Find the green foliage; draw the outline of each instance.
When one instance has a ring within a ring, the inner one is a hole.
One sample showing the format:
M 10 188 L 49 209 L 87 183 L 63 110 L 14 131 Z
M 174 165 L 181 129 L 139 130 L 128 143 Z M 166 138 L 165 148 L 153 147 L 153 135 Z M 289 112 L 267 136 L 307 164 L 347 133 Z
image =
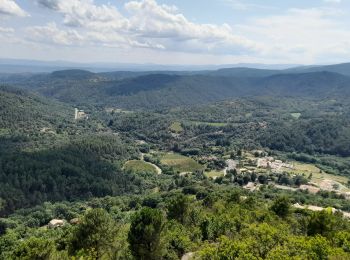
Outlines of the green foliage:
M 174 219 L 178 221 L 183 224 L 184 224 L 186 220 L 188 217 L 190 206 L 191 203 L 188 197 L 182 194 L 177 194 L 176 196 L 169 201 L 167 206 L 168 214 L 168 218 L 170 219 Z
M 290 201 L 288 197 L 280 197 L 276 199 L 271 207 L 271 210 L 276 213 L 279 217 L 283 217 L 284 218 L 288 216 L 290 212 Z
M 6 202 L 2 212 L 5 213 L 10 212 L 15 209 L 27 205 L 35 205 L 47 201 L 69 200 L 94 196 L 100 197 L 102 196 L 119 194 L 137 189 L 132 184 L 133 175 L 124 175 L 118 165 L 114 164 L 112 160 L 116 158 L 119 160 L 130 157 L 134 153 L 133 149 L 128 148 L 118 138 L 106 136 L 86 136 L 83 138 L 72 141 L 69 145 L 57 148 L 35 152 L 15 152 L 0 156 L 0 182 L 3 188 L 0 191 L 0 195 Z
M 161 249 L 160 238 L 164 223 L 164 218 L 163 214 L 160 210 L 148 208 L 141 209 L 141 211 L 135 214 L 132 221 L 128 237 L 128 240 L 130 244 L 130 249 L 134 257 L 138 259 L 144 260 L 148 259 L 152 260 L 159 259 L 161 253 Z
M 39 238 L 31 237 L 24 241 L 19 244 L 19 245 L 13 253 L 13 258 L 15 259 L 32 260 L 46 260 L 51 258 L 51 254 L 54 249 L 52 241 L 48 240 L 44 238 Z
M 320 212 L 291 208 L 291 202 L 335 208 L 350 212 L 350 202 L 339 194 L 325 191 L 315 194 L 298 191 L 279 190 L 267 185 L 273 182 L 296 187 L 309 181 L 300 174 L 275 173 L 267 169 L 256 169 L 253 159 L 263 156 L 260 150 L 279 159 L 291 159 L 311 163 L 323 171 L 342 175 L 343 180 L 349 173 L 349 150 L 350 102 L 345 98 L 348 94 L 348 78 L 330 73 L 275 75 L 273 71 L 233 70 L 216 71 L 210 76 L 178 73 L 172 75 L 125 72 L 101 75 L 77 70 L 41 75 L 20 77 L 18 84 L 31 88 L 35 86 L 38 92 L 81 107 L 89 113 L 89 120 L 72 121 L 73 110 L 70 106 L 9 87 L 0 87 L 0 214 L 7 217 L 0 219 L 0 259 L 178 259 L 187 253 L 201 259 L 350 259 L 350 224 L 340 213 Z M 211 180 L 204 175 L 222 174 L 228 158 L 237 160 L 238 166 L 247 167 L 246 171 L 230 170 L 226 176 Z M 145 153 L 144 160 L 160 166 L 164 174 L 155 175 L 148 165 L 134 161 L 140 158 L 140 153 Z M 252 193 L 238 187 L 251 181 L 264 184 Z M 52 229 L 45 227 L 52 218 L 63 219 L 65 224 L 62 228 Z M 231 78 L 238 71 L 244 75 L 266 77 L 259 79 L 262 87 L 256 88 L 257 78 Z M 210 102 L 248 94 L 258 95 L 253 98 L 242 98 L 207 104 Z M 190 104 L 195 106 L 173 108 L 180 104 Z M 120 108 L 141 109 L 127 112 Z M 71 222 L 72 218 L 78 218 L 81 223 Z M 262 88 L 267 97 L 260 97 Z
M 105 255 L 110 253 L 117 231 L 116 225 L 107 212 L 102 209 L 92 209 L 87 211 L 82 220 L 80 224 L 73 230 L 71 239 L 69 244 L 69 254 L 74 255 L 78 252 L 83 255 L 87 253 L 95 252 L 96 259 L 100 259 Z
M 261 136 L 260 140 L 263 146 L 267 146 L 272 149 L 277 150 L 281 150 L 291 152 L 295 151 L 300 152 L 314 153 L 316 152 L 320 153 L 337 154 L 343 156 L 350 156 L 349 149 L 350 142 L 349 127 L 350 121 L 346 118 L 342 118 L 326 117 L 321 119 L 303 120 L 299 120 L 295 122 L 275 122 L 273 126 L 268 128 Z
M 311 215 L 307 228 L 307 233 L 312 236 L 318 234 L 324 236 L 328 236 L 332 234 L 335 230 L 337 225 L 341 224 L 337 222 L 337 218 L 331 213 L 330 213 L 325 210 L 319 212 L 315 212 Z
M 182 257 L 185 253 L 190 252 L 194 244 L 191 240 L 191 235 L 190 231 L 186 226 L 182 225 L 175 221 L 170 220 L 164 228 L 163 243 L 165 246 L 163 257 L 168 258 L 172 258 L 177 259 Z

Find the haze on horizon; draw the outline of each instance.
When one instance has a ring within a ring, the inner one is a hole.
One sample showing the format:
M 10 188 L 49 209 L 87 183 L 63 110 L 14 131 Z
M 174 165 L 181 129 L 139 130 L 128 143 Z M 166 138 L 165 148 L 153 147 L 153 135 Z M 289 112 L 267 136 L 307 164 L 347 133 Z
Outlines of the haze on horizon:
M 65 60 L 75 62 L 149 63 L 158 64 L 186 64 L 191 65 L 253 63 L 278 64 L 325 64 L 346 62 L 350 61 L 350 0 L 342 0 L 279 1 L 273 0 L 262 1 L 254 0 L 220 0 L 216 1 L 204 0 L 91 0 L 0 0 L 0 58 L 43 60 Z

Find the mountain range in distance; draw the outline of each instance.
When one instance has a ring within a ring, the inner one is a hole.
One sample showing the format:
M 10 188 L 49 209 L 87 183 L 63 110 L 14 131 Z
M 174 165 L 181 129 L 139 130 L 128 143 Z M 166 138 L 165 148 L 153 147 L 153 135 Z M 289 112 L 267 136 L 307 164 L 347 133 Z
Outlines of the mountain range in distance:
M 142 64 L 130 63 L 109 63 L 105 62 L 83 63 L 64 61 L 42 61 L 36 60 L 14 59 L 0 59 L 0 73 L 47 73 L 59 70 L 63 70 L 78 69 L 87 70 L 98 73 L 99 72 L 109 72 L 118 70 L 121 71 L 190 71 L 213 70 L 230 67 L 244 67 L 262 69 L 282 69 L 293 68 L 299 66 L 298 64 L 270 64 L 248 63 L 229 64 L 217 65 L 169 65 L 146 63 Z
M 13 86 L 36 92 L 44 96 L 75 105 L 90 105 L 109 106 L 127 109 L 150 109 L 169 108 L 184 105 L 193 105 L 219 101 L 234 98 L 256 96 L 322 98 L 350 98 L 350 63 L 334 64 L 336 65 L 314 66 L 302 66 L 284 69 L 264 69 L 241 67 L 222 68 L 214 70 L 173 70 L 127 71 L 109 71 L 96 73 L 87 70 L 75 69 L 54 71 L 50 73 L 8 74 L 0 74 L 0 84 Z

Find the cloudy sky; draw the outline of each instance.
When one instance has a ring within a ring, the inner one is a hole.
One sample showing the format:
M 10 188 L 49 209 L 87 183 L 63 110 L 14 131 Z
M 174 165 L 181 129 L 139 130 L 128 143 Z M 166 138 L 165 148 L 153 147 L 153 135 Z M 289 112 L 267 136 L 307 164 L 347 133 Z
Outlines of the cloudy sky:
M 319 64 L 345 62 L 350 62 L 350 0 L 185 0 L 0 0 L 0 58 L 34 59 L 39 60 L 63 60 L 79 62 L 109 62 L 175 64 L 217 64 L 250 63 Z

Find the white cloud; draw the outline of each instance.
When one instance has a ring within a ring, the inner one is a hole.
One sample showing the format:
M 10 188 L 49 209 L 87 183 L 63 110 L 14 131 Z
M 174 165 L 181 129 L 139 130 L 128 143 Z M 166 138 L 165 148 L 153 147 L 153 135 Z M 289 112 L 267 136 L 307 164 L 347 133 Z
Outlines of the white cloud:
M 56 23 L 52 22 L 46 25 L 42 26 L 38 26 L 28 27 L 26 30 L 27 39 L 36 42 L 44 43 L 52 45 L 75 46 L 100 46 L 118 48 L 133 48 L 131 47 L 143 48 L 164 49 L 164 46 L 160 45 L 152 45 L 152 43 L 146 42 L 141 42 L 120 36 L 117 34 L 106 34 L 102 32 L 92 31 L 85 31 L 79 32 L 75 29 L 59 28 Z
M 236 26 L 237 30 L 248 37 L 250 37 L 264 46 L 264 51 L 260 54 L 265 57 L 274 57 L 286 63 L 297 62 L 313 63 L 318 61 L 326 52 L 329 57 L 335 56 L 340 53 L 347 54 L 350 59 L 350 48 L 346 44 L 350 42 L 350 32 L 347 26 L 339 22 L 342 15 L 345 15 L 344 11 L 333 8 L 311 8 L 309 9 L 290 9 L 284 14 L 270 16 L 253 20 L 250 24 Z
M 245 18 L 245 24 L 230 25 L 226 24 L 209 24 L 196 22 L 189 19 L 175 6 L 160 4 L 153 0 L 130 0 L 118 8 L 111 4 L 101 4 L 96 0 L 35 0 L 43 7 L 56 13 L 53 16 L 56 22 L 38 26 L 30 26 L 25 29 L 25 38 L 16 30 L 14 34 L 38 46 L 60 49 L 57 45 L 65 46 L 64 50 L 71 46 L 75 51 L 82 50 L 101 49 L 99 55 L 106 53 L 119 53 L 117 58 L 124 53 L 135 56 L 140 55 L 149 61 L 161 57 L 167 63 L 186 58 L 192 61 L 199 60 L 195 57 L 205 57 L 216 62 L 244 62 L 305 63 L 326 62 L 326 59 L 343 60 L 350 59 L 350 32 L 346 23 L 347 10 L 320 4 L 320 8 L 293 8 L 277 12 L 273 15 L 261 16 L 257 18 Z M 241 3 L 246 4 L 238 8 L 254 8 L 248 3 L 241 0 L 220 0 L 233 3 Z M 61 21 L 56 19 L 61 17 Z
M 115 6 L 109 5 L 96 5 L 93 0 L 38 0 L 38 3 L 42 6 L 61 13 L 63 17 L 63 24 L 69 27 L 79 28 L 81 30 L 87 35 L 87 41 L 92 39 L 107 46 L 117 46 L 149 48 L 170 50 L 198 52 L 220 52 L 226 50 L 227 52 L 252 51 L 259 49 L 258 45 L 244 37 L 234 33 L 229 25 L 202 24 L 191 22 L 182 14 L 178 10 L 175 6 L 161 5 L 154 0 L 131 1 L 126 3 L 124 7 L 128 15 L 122 15 Z
M 59 29 L 55 23 L 50 23 L 44 26 L 37 26 L 31 27 L 26 30 L 28 38 L 32 40 L 46 43 L 62 45 L 76 45 L 82 42 L 83 38 L 77 31 L 73 30 L 63 30 Z
M 343 1 L 341 0 L 323 0 L 323 2 L 328 3 L 340 3 Z
M 0 0 L 0 15 L 12 16 L 16 16 L 23 17 L 29 16 L 29 14 L 19 7 L 15 1 L 11 0 Z
M 9 34 L 10 34 L 14 33 L 14 29 L 13 28 L 5 27 L 0 27 L 0 33 Z
M 244 11 L 252 9 L 274 9 L 273 7 L 265 5 L 261 5 L 249 3 L 246 2 L 248 1 L 236 0 L 221 0 L 221 1 L 235 10 Z
M 119 12 L 115 6 L 109 5 L 102 5 L 98 6 L 94 4 L 93 0 L 38 0 L 39 4 L 45 7 L 58 12 L 62 14 L 64 18 L 63 23 L 68 26 L 75 27 L 85 27 L 91 29 L 100 30 L 100 29 L 104 30 L 105 28 L 120 29 L 126 26 L 127 21 Z

